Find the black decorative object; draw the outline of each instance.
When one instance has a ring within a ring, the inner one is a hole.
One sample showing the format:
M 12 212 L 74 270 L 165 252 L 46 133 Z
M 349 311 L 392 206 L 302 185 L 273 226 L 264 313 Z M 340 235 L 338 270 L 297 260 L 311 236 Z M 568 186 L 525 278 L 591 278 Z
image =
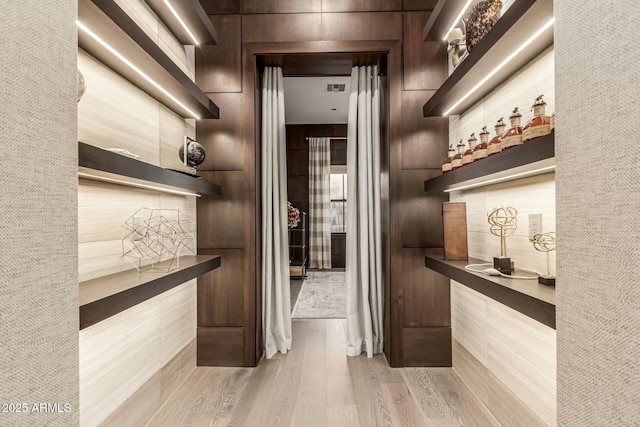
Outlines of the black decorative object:
M 502 3 L 500 0 L 482 0 L 471 8 L 465 17 L 466 31 L 466 43 L 467 51 L 470 52 L 493 27 L 499 19 L 501 15 Z
M 204 162 L 205 158 L 205 151 L 202 145 L 193 139 L 185 136 L 184 144 L 179 148 L 178 156 L 185 166 L 189 166 L 193 168 L 193 175 L 196 175 L 197 167 Z M 187 155 L 185 160 L 184 154 L 186 149 Z

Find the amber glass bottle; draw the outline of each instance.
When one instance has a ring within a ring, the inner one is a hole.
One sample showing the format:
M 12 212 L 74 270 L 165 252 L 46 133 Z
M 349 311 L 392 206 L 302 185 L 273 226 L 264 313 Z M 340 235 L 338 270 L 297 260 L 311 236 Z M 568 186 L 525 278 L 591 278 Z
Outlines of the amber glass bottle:
M 551 132 L 551 118 L 545 114 L 545 110 L 546 102 L 542 99 L 544 95 L 540 95 L 535 101 L 532 108 L 534 116 L 523 128 L 523 143 L 527 142 L 539 137 L 547 135 Z
M 554 132 L 555 130 L 555 111 L 550 118 L 550 132 Z
M 462 138 L 459 143 L 457 145 L 457 154 L 453 157 L 452 162 L 452 170 L 458 169 L 458 168 L 462 167 L 462 157 L 464 152 L 465 146 L 462 140 Z
M 453 149 L 452 145 L 449 145 L 448 153 L 448 157 L 442 162 L 442 173 L 446 173 L 452 170 L 452 160 L 455 154 L 455 150 Z
M 474 160 L 474 149 L 476 145 L 477 140 L 474 133 L 473 132 L 468 140 L 468 143 L 467 148 L 463 154 L 462 161 L 463 166 L 472 163 Z
M 496 134 L 489 143 L 487 149 L 487 155 L 489 156 L 501 152 L 502 148 L 502 136 L 505 132 L 506 127 L 503 121 L 502 116 L 495 125 L 494 128 Z
M 487 152 L 489 133 L 485 125 L 479 135 L 480 137 L 480 143 L 475 146 L 473 154 L 473 161 L 477 161 L 483 158 L 487 158 Z
M 511 116 L 510 117 L 511 128 L 503 135 L 502 140 L 502 149 L 503 151 L 518 145 L 521 145 L 523 140 L 521 122 L 522 115 L 519 112 L 518 107 L 515 107 Z

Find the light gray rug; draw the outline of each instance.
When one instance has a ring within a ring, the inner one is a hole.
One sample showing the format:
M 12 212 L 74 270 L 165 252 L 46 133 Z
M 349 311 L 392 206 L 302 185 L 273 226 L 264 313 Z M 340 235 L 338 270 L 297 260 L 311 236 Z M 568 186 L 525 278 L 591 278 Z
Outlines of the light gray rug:
M 345 272 L 332 272 L 311 271 L 303 282 L 301 290 L 292 314 L 292 318 L 304 319 L 317 318 L 331 319 L 336 318 L 346 318 L 346 297 Z

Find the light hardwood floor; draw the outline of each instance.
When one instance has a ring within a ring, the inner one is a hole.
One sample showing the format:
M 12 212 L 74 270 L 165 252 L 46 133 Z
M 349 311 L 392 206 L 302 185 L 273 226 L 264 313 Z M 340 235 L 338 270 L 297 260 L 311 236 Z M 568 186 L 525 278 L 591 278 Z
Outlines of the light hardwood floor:
M 150 422 L 149 426 L 347 426 L 491 426 L 499 425 L 450 368 L 389 368 L 384 357 L 380 355 L 370 359 L 363 355 L 356 357 L 345 357 L 345 319 L 321 319 L 317 320 L 294 320 L 293 325 L 293 348 L 289 353 L 270 360 L 262 360 L 257 368 L 214 368 L 198 367 L 182 386 Z

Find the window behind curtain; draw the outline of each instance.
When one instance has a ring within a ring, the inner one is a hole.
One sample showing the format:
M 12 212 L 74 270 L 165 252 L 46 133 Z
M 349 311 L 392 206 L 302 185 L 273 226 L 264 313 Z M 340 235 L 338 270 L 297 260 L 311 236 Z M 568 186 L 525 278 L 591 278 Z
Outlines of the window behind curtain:
M 330 176 L 330 190 L 332 215 L 331 222 L 331 233 L 344 233 L 346 232 L 347 186 L 347 174 L 340 171 L 335 170 L 336 168 L 332 166 L 332 172 Z

